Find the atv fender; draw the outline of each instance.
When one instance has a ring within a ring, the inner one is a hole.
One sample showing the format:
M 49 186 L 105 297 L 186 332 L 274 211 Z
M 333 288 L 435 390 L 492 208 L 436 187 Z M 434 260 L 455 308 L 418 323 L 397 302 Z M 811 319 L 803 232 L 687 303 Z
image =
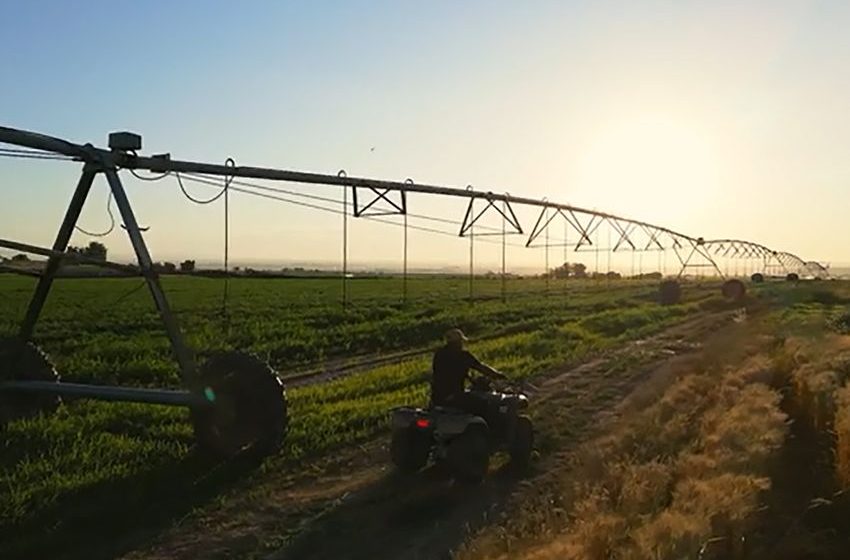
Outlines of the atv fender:
M 393 429 L 403 429 L 413 424 L 416 419 L 417 418 L 426 414 L 426 411 L 420 408 L 406 407 L 400 407 L 392 410 L 391 419 L 391 425 Z
M 439 434 L 449 436 L 454 435 L 458 435 L 466 431 L 469 426 L 476 425 L 480 425 L 487 429 L 488 427 L 487 423 L 483 418 L 469 414 L 447 414 L 436 417 L 436 429 Z

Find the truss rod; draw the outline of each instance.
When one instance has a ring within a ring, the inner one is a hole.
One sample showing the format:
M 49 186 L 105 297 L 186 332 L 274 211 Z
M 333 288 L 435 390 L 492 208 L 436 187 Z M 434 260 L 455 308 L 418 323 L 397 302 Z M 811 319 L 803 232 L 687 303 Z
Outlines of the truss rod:
M 156 173 L 199 173 L 219 176 L 261 179 L 299 183 L 361 188 L 452 196 L 463 198 L 485 198 L 490 201 L 511 203 L 539 207 L 548 206 L 552 208 L 598 216 L 603 219 L 615 219 L 625 222 L 648 226 L 685 238 L 690 236 L 653 224 L 575 206 L 550 202 L 538 199 L 501 194 L 494 189 L 477 188 L 473 191 L 464 188 L 390 181 L 348 176 L 342 177 L 335 175 L 248 166 L 233 166 L 171 159 L 168 155 L 149 157 L 126 152 L 104 150 L 88 144 L 81 145 L 41 134 L 0 126 L 0 142 L 58 153 L 96 163 L 113 164 L 121 168 L 146 170 Z
M 495 189 L 478 188 L 474 190 L 455 187 L 373 179 L 249 166 L 235 166 L 171 159 L 170 155 L 140 156 L 133 151 L 107 150 L 88 144 L 79 144 L 35 132 L 0 126 L 0 142 L 74 158 L 99 168 L 119 167 L 132 170 L 141 169 L 161 174 L 176 173 L 198 173 L 223 177 L 231 180 L 235 177 L 333 186 L 370 189 L 385 199 L 387 193 L 394 191 L 451 196 L 469 199 L 484 198 L 491 203 L 504 202 L 511 213 L 506 217 L 511 223 L 515 217 L 509 205 L 516 204 L 561 211 L 578 222 L 572 225 L 579 230 L 580 236 L 577 249 L 585 243 L 594 245 L 589 238 L 603 221 L 614 223 L 650 228 L 655 232 L 655 242 L 659 244 L 660 233 L 667 234 L 673 241 L 673 248 L 684 248 L 681 241 L 706 245 L 721 243 L 732 244 L 738 240 L 703 240 L 650 223 L 566 204 L 545 200 L 501 194 Z M 774 252 L 760 244 L 741 241 L 745 257 Z M 592 216 L 586 227 L 581 227 L 576 213 Z M 808 262 L 790 253 L 783 253 L 803 267 L 809 266 Z M 827 270 L 821 264 L 818 269 Z

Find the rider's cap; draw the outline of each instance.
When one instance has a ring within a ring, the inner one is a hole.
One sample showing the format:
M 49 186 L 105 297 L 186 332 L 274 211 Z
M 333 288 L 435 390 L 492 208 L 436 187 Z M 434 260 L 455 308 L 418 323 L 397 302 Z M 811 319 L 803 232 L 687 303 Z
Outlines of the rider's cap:
M 468 339 L 460 329 L 454 328 L 447 331 L 445 337 L 447 342 L 453 342 L 468 341 Z

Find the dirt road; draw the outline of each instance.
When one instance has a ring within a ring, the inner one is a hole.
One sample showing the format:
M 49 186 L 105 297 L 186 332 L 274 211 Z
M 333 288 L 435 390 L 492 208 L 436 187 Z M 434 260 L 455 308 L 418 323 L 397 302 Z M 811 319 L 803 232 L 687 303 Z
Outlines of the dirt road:
M 383 558 L 434 559 L 447 558 L 473 530 L 498 517 L 507 498 L 520 486 L 532 485 L 545 468 L 546 459 L 564 455 L 600 431 L 616 406 L 648 377 L 664 369 L 665 365 L 697 349 L 705 338 L 732 321 L 733 313 L 721 312 L 696 317 L 651 338 L 626 345 L 571 370 L 551 372 L 534 379 L 539 391 L 532 396 L 534 418 L 538 431 L 537 445 L 541 458 L 529 472 L 519 477 L 504 465 L 496 465 L 484 483 L 478 486 L 459 486 L 432 468 L 411 479 L 395 474 L 389 466 L 385 438 L 338 452 L 337 456 L 305 467 L 306 474 L 271 476 L 249 494 L 166 532 L 152 548 L 130 554 L 127 558 L 212 558 L 259 557 L 271 560 L 342 558 Z

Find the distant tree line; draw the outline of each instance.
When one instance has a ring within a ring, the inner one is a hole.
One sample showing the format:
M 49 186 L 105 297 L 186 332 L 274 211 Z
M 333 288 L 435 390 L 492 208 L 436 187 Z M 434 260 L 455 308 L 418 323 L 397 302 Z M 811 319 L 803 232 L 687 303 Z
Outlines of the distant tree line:
M 67 252 L 70 254 L 75 254 L 94 260 L 101 262 L 105 262 L 107 259 L 107 248 L 104 244 L 94 241 L 89 243 L 89 245 L 85 247 L 75 247 L 73 246 L 69 247 Z
M 610 279 L 619 279 L 623 277 L 621 273 L 614 271 L 588 273 L 586 265 L 582 263 L 564 263 L 561 265 L 551 269 L 542 276 L 547 276 L 551 278 L 562 279 L 574 278 L 577 279 L 590 278 L 597 279 L 601 278 Z M 660 279 L 664 277 L 661 272 L 652 272 L 637 274 L 629 277 L 635 279 Z
M 72 255 L 79 255 L 88 259 L 104 263 L 107 259 L 107 248 L 104 244 L 94 241 L 85 247 L 80 247 L 72 246 L 68 247 L 67 252 Z M 7 262 L 20 263 L 29 262 L 30 258 L 24 253 L 14 254 L 11 258 L 0 257 L 0 262 Z
M 585 278 L 588 276 L 587 271 L 587 267 L 582 263 L 566 263 L 566 262 L 561 265 L 550 270 L 547 275 L 551 278 L 561 279 L 572 278 Z
M 153 264 L 154 268 L 158 273 L 169 274 L 173 274 L 178 272 L 178 268 L 180 273 L 190 273 L 195 271 L 195 260 L 184 260 L 178 265 L 172 262 L 156 262 Z

